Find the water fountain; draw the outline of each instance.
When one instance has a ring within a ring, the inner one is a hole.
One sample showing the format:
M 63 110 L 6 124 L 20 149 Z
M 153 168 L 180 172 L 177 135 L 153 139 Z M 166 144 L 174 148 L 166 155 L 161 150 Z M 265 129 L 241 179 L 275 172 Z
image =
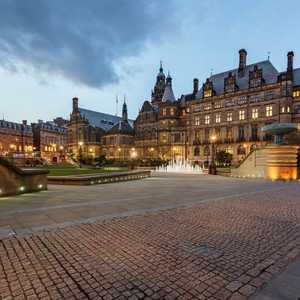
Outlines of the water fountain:
M 163 166 L 157 167 L 155 171 L 157 172 L 166 173 L 174 173 L 193 174 L 203 174 L 203 169 L 198 165 L 196 165 L 191 162 L 187 160 L 180 159 L 178 160 L 174 160 L 170 161 L 167 165 Z

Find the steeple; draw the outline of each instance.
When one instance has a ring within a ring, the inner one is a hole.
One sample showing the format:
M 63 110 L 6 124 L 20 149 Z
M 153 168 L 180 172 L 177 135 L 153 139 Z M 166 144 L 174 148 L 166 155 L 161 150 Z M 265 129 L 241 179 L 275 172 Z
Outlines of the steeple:
M 124 101 L 122 109 L 122 120 L 127 122 L 128 120 L 128 114 L 126 100 L 125 95 L 124 97 Z
M 155 105 L 161 102 L 165 87 L 166 83 L 166 77 L 163 70 L 162 61 L 160 61 L 160 66 L 159 71 L 156 78 L 156 82 L 153 90 L 151 94 L 151 103 Z

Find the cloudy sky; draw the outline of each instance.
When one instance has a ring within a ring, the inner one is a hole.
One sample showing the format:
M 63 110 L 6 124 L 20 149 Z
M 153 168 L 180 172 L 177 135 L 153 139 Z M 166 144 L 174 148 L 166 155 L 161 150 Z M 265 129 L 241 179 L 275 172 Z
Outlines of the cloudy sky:
M 299 18 L 300 4 L 298 0 L 287 0 L 283 2 L 271 0 L 183 0 L 63 0 L 0 0 L 0 117 L 17 122 L 25 118 L 32 122 L 38 119 L 50 120 L 57 116 L 68 117 L 71 109 L 71 99 L 75 96 L 79 97 L 80 106 L 114 114 L 116 110 L 115 98 L 118 94 L 120 99 L 126 94 L 130 117 L 134 118 L 143 101 L 149 99 L 161 59 L 166 72 L 169 70 L 173 78 L 174 91 L 177 97 L 192 90 L 192 78 L 197 77 L 202 83 L 210 73 L 222 72 L 238 65 L 238 49 L 246 47 L 248 54 L 248 62 L 253 63 L 267 58 L 270 51 L 271 60 L 277 69 L 282 70 L 286 67 L 286 53 L 290 50 L 295 51 L 295 64 L 300 67 Z

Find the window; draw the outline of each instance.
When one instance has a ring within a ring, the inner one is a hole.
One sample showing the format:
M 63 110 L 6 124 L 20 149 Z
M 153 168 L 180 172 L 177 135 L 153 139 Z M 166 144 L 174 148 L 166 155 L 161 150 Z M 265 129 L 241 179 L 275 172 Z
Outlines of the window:
M 273 107 L 271 105 L 267 105 L 269 106 L 266 106 L 266 115 L 267 117 L 271 117 L 273 114 Z
M 205 115 L 205 124 L 208 125 L 210 124 L 210 115 Z
M 231 142 L 233 138 L 233 132 L 231 127 L 227 127 L 226 130 L 226 136 L 227 142 Z
M 165 108 L 163 108 L 162 113 L 164 117 L 167 113 L 167 109 Z
M 241 126 L 239 128 L 238 134 L 239 132 L 239 141 L 244 141 L 245 139 L 244 128 L 245 127 Z
M 221 121 L 221 114 L 219 113 L 217 114 L 216 114 L 215 118 L 215 122 L 218 123 L 222 122 Z
M 252 111 L 252 119 L 257 119 L 258 117 L 258 109 L 257 108 L 253 108 Z
M 245 120 L 245 110 L 240 110 L 239 113 L 239 120 Z
M 281 113 L 285 113 L 285 107 L 283 105 L 281 108 Z
M 194 152 L 194 156 L 199 156 L 200 155 L 200 151 L 199 147 L 195 147 Z
M 227 115 L 227 121 L 230 122 L 231 122 L 233 118 L 231 117 L 233 117 L 233 113 L 232 112 L 228 112 Z
M 254 141 L 258 140 L 258 128 L 257 124 L 252 124 L 251 127 L 251 139 Z
M 222 108 L 221 107 L 221 102 L 215 102 L 214 107 L 216 109 Z
M 293 97 L 300 97 L 300 90 L 296 90 L 298 91 L 293 91 Z
M 287 113 L 290 113 L 290 106 L 287 106 Z
M 212 90 L 208 90 L 204 91 L 204 98 L 211 97 L 212 95 Z
M 201 117 L 197 116 L 195 118 L 195 125 L 198 126 L 200 125 L 200 118 Z
M 170 110 L 170 114 L 173 115 L 175 114 L 175 112 L 174 108 L 171 108 Z
M 211 103 L 206 103 L 208 104 L 205 104 L 203 108 L 204 110 L 208 110 L 212 109 L 212 107 Z
M 209 156 L 210 154 L 210 150 L 209 146 L 205 146 L 204 149 L 204 154 L 205 156 Z
M 237 150 L 237 154 L 240 155 L 245 155 L 246 153 L 246 147 L 245 149 L 244 145 L 239 145 Z

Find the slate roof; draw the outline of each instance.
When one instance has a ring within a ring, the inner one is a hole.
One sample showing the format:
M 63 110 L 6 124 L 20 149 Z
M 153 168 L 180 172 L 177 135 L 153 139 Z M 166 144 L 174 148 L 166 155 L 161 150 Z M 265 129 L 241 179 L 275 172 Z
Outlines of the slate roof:
M 166 101 L 172 102 L 176 102 L 176 99 L 173 92 L 172 86 L 169 84 L 167 84 L 165 88 L 165 90 L 162 98 L 162 102 L 168 102 Z
M 259 69 L 263 69 L 263 77 L 266 84 L 276 83 L 279 73 L 269 60 L 265 60 L 260 62 L 249 65 L 246 66 L 244 76 L 239 79 L 238 72 L 238 68 L 221 73 L 213 75 L 209 78 L 213 83 L 213 88 L 216 93 L 216 95 L 220 95 L 224 93 L 224 79 L 228 77 L 229 72 L 236 75 L 236 83 L 239 89 L 240 90 L 244 90 L 248 89 L 249 83 L 249 71 L 253 71 L 255 65 L 257 65 Z M 201 88 L 196 96 L 197 99 L 202 98 L 203 89 Z
M 153 107 L 149 101 L 145 101 L 142 106 L 141 111 L 142 112 L 150 112 L 154 110 Z
M 105 113 L 99 112 L 94 111 L 81 108 L 79 108 L 79 111 L 83 117 L 84 117 L 89 121 L 90 125 L 103 129 L 104 131 L 108 131 L 109 130 L 122 119 L 121 117 Z M 133 127 L 133 120 L 129 120 L 129 124 Z
M 294 69 L 294 85 L 296 86 L 300 85 L 300 68 L 296 68 L 298 69 Z
M 132 127 L 129 123 L 129 122 L 122 120 L 121 120 L 111 128 L 107 133 L 108 134 L 133 134 L 133 132 L 134 132 Z

